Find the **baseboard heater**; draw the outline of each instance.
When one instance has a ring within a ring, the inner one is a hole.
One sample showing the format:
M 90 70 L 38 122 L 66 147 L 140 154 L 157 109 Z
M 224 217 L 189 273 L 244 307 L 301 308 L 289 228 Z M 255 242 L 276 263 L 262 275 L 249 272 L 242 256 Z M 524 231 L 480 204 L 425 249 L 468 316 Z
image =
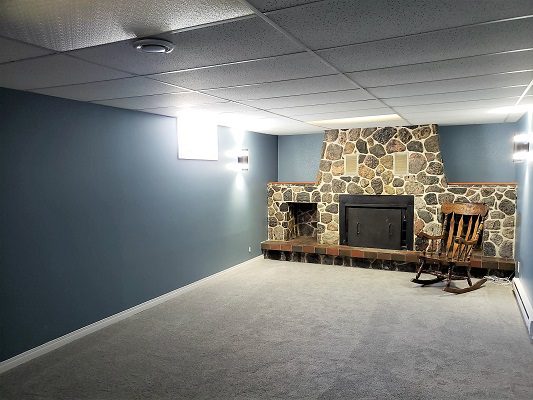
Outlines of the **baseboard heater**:
M 519 278 L 513 278 L 513 291 L 515 294 L 516 299 L 521 312 L 528 331 L 529 336 L 533 341 L 533 308 L 532 304 L 530 300 L 527 296 L 526 292 Z

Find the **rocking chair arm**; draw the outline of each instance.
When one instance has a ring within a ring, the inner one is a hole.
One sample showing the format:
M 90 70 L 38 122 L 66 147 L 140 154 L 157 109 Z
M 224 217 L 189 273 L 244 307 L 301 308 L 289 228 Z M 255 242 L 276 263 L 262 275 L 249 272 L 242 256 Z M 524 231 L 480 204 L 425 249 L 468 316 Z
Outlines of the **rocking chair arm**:
M 455 243 L 471 246 L 477 244 L 478 240 L 478 239 L 476 236 L 474 239 L 470 240 L 465 240 L 465 239 L 460 237 L 456 237 L 455 239 Z
M 430 235 L 422 231 L 421 231 L 416 234 L 416 235 L 421 238 L 433 240 L 443 239 L 443 235 Z

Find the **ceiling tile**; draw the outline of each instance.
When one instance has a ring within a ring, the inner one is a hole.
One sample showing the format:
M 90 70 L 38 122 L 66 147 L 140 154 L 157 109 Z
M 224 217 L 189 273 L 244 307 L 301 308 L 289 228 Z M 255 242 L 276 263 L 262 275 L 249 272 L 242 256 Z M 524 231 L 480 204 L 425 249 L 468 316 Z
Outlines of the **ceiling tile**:
M 263 12 L 271 11 L 311 3 L 322 0 L 247 0 L 247 2 L 254 6 L 259 10 Z
M 176 116 L 180 113 L 190 112 L 195 113 L 205 113 L 216 114 L 233 112 L 248 113 L 246 112 L 254 113 L 255 109 L 247 106 L 232 102 L 226 102 L 222 103 L 213 103 L 179 107 L 162 107 L 141 109 L 141 111 L 162 113 L 164 115 L 169 115 Z
M 440 103 L 464 101 L 474 100 L 493 99 L 509 97 L 520 96 L 524 89 L 521 87 L 513 87 L 511 88 L 488 89 L 480 90 L 459 92 L 438 94 L 432 94 L 404 97 L 383 99 L 385 103 L 393 107 L 400 106 L 404 106 L 421 104 Z
M 454 112 L 410 114 L 406 116 L 412 124 L 424 124 L 433 123 L 441 125 L 456 125 L 502 123 L 505 121 L 506 115 L 494 114 L 490 114 L 483 110 L 478 110 L 475 109 L 471 110 L 466 110 L 460 113 Z
M 242 102 L 246 104 L 265 109 L 274 109 L 321 104 L 354 101 L 372 99 L 373 97 L 363 90 L 357 89 L 348 90 L 332 92 L 311 94 L 295 96 L 276 97 L 276 98 L 252 100 L 243 100 Z
M 53 51 L 44 49 L 28 44 L 0 37 L 0 48 L 2 49 L 0 53 L 0 63 L 8 62 L 45 55 L 52 53 Z
M 348 89 L 355 86 L 350 81 L 341 75 L 324 76 L 283 81 L 279 82 L 266 83 L 208 90 L 207 93 L 233 100 L 250 100 L 286 96 L 292 96 Z
M 34 92 L 52 96 L 60 97 L 83 101 L 104 100 L 109 99 L 168 93 L 188 92 L 184 89 L 168 84 L 141 77 L 128 78 L 97 82 L 33 90 Z
M 324 129 L 323 128 L 314 126 L 306 123 L 282 117 L 277 117 L 273 118 L 266 118 L 251 120 L 246 123 L 246 129 L 255 132 L 280 135 L 287 134 L 323 133 Z
M 120 108 L 135 109 L 141 109 L 167 107 L 181 107 L 218 102 L 219 100 L 210 96 L 190 92 L 192 93 L 169 94 L 165 94 L 149 96 L 132 97 L 128 98 L 96 101 L 94 103 Z
M 324 104 L 277 109 L 270 110 L 283 115 L 294 117 L 302 115 L 316 114 L 318 116 L 323 113 L 346 111 L 354 111 L 384 108 L 384 104 L 377 100 L 366 100 L 364 101 L 348 102 L 329 104 Z M 389 108 L 388 112 L 392 112 Z
M 533 69 L 533 50 L 522 51 L 470 57 L 450 60 L 424 63 L 350 73 L 346 74 L 364 87 L 374 87 L 415 82 L 421 82 L 434 80 L 456 78 L 506 72 L 519 71 L 529 69 Z
M 79 60 L 63 55 L 51 55 L 42 57 L 3 64 L 0 64 L 0 86 L 16 89 L 30 89 L 90 82 L 120 78 L 130 76 L 129 74 L 117 71 Z
M 508 74 L 491 75 L 427 82 L 396 85 L 369 89 L 370 92 L 379 98 L 387 98 L 428 94 L 443 93 L 472 90 L 496 88 L 501 88 L 511 86 L 522 86 L 525 88 L 533 78 L 533 71 L 527 72 Z
M 503 7 L 501 0 L 468 1 L 446 0 L 435 1 L 365 0 L 330 0 L 268 13 L 269 18 L 298 38 L 313 49 L 318 49 L 371 41 L 382 39 L 495 20 L 533 14 L 533 3 L 529 0 L 508 0 Z
M 253 13 L 248 7 L 237 0 L 154 0 L 150 1 L 138 0 L 71 0 L 67 2 L 63 0 L 27 0 L 23 1 L 0 1 L 0 35 L 6 36 L 52 49 L 62 51 L 98 45 L 136 37 L 141 37 L 160 33 L 243 16 Z
M 392 110 L 388 108 L 374 108 L 376 109 L 362 110 L 335 111 L 324 113 L 313 113 L 295 116 L 292 118 L 302 121 L 311 121 L 324 120 L 337 119 L 354 118 L 371 116 L 382 115 L 395 114 Z
M 395 110 L 403 114 L 425 112 L 431 113 L 454 110 L 475 109 L 479 109 L 486 108 L 490 109 L 494 108 L 512 106 L 516 103 L 520 96 L 515 96 L 515 97 L 481 100 L 461 101 L 457 101 L 445 103 L 440 103 L 422 104 L 406 106 L 395 106 Z
M 294 54 L 253 61 L 192 70 L 153 75 L 152 78 L 191 89 L 207 89 L 286 80 L 331 74 L 333 71 L 313 56 L 307 53 Z
M 215 65 L 298 52 L 302 50 L 295 45 L 275 29 L 259 18 L 252 18 L 170 34 L 161 34 L 156 37 L 168 40 L 174 43 L 176 47 L 170 54 L 149 54 L 140 52 L 134 49 L 130 40 L 70 52 L 70 54 L 83 59 L 138 74 L 149 74 Z
M 533 42 L 531 34 L 533 30 L 533 18 L 523 19 L 436 32 L 344 47 L 320 51 L 318 53 L 328 61 L 344 72 L 352 72 L 387 67 L 442 60 L 514 50 L 533 48 Z

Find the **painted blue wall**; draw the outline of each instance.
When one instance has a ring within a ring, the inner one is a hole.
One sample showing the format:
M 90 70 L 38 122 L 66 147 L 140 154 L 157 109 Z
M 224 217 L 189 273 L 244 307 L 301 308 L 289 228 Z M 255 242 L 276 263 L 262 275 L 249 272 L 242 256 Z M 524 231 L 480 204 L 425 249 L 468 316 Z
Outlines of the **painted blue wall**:
M 316 181 L 324 136 L 324 134 L 291 135 L 287 135 L 279 136 L 278 143 L 278 181 Z
M 450 182 L 490 181 L 495 182 L 511 182 L 515 180 L 514 165 L 512 161 L 512 138 L 516 130 L 516 125 L 512 123 L 505 124 L 494 124 L 451 126 L 439 126 L 440 145 L 447 177 Z M 280 136 L 278 142 L 278 181 L 315 181 L 318 170 L 319 161 L 323 138 L 323 134 L 313 134 L 311 135 L 298 135 Z
M 243 144 L 237 143 L 229 128 L 219 128 L 219 161 L 177 160 L 176 119 L 4 89 L 0 89 L 0 113 L 2 128 L 0 135 L 0 361 L 50 340 L 260 254 L 260 242 L 266 238 L 266 183 L 277 179 L 277 137 L 246 132 Z M 243 146 L 250 149 L 250 171 L 243 173 L 226 168 L 235 159 L 226 154 Z
M 514 165 L 512 161 L 512 139 L 516 129 L 516 125 L 512 123 L 492 124 L 445 126 L 438 126 L 439 140 L 447 178 L 451 182 L 513 182 L 515 178 Z
M 530 301 L 533 301 L 533 199 L 533 161 L 520 163 L 516 163 L 516 179 L 518 184 L 517 205 L 517 259 L 520 263 L 519 277 Z M 517 132 L 522 133 L 529 133 L 533 135 L 533 115 L 530 114 L 530 118 L 526 115 L 517 122 Z

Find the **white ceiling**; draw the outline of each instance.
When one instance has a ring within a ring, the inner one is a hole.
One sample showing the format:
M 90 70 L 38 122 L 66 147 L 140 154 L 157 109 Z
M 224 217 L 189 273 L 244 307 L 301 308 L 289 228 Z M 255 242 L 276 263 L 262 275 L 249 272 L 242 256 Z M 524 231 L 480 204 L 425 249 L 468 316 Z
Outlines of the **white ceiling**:
M 221 125 L 240 125 L 249 130 L 273 134 L 297 134 L 317 132 L 339 125 L 328 120 L 399 114 L 395 124 L 468 124 L 516 121 L 522 115 L 489 113 L 494 108 L 533 104 L 533 0 L 446 0 L 424 1 L 376 0 L 154 0 L 149 2 L 138 0 L 9 0 L 0 2 L 0 86 L 82 101 L 176 117 L 191 110 L 215 115 Z M 132 45 L 132 39 L 148 36 L 171 40 L 176 49 L 170 54 L 147 54 L 136 51 Z M 346 127 L 386 125 L 377 121 L 351 122 Z

